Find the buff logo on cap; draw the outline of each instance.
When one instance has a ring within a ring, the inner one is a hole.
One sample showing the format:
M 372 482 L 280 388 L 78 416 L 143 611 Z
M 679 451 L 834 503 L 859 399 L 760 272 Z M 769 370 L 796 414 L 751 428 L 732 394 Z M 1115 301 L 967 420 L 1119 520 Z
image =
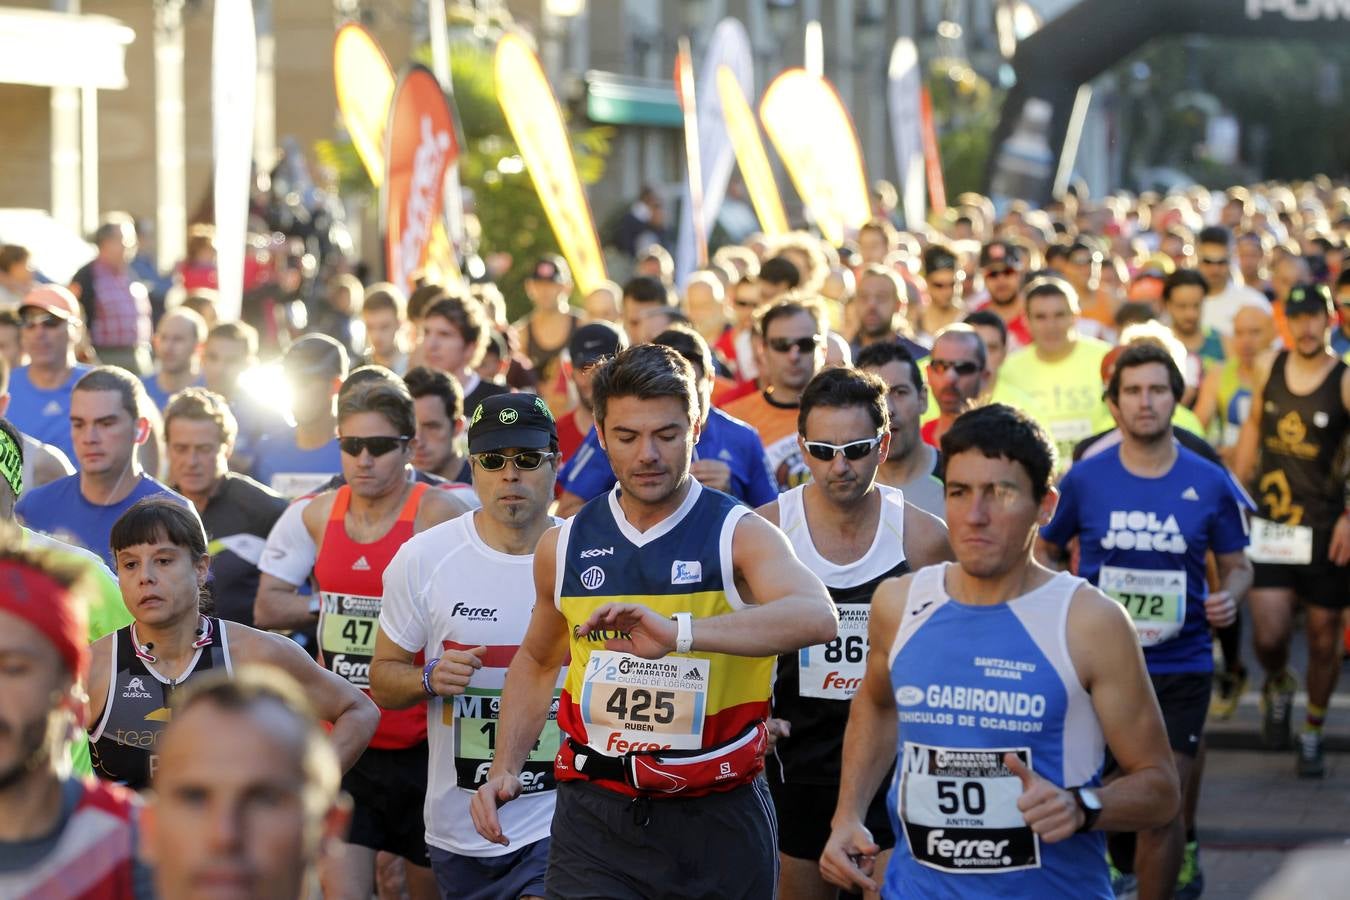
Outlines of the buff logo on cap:
M 507 408 L 500 411 L 499 416 L 499 421 L 505 425 L 510 425 L 515 423 L 519 419 L 519 414 L 515 409 Z
M 16 498 L 21 495 L 23 486 L 22 473 L 22 460 L 20 450 L 10 435 L 0 430 L 0 474 L 12 490 Z

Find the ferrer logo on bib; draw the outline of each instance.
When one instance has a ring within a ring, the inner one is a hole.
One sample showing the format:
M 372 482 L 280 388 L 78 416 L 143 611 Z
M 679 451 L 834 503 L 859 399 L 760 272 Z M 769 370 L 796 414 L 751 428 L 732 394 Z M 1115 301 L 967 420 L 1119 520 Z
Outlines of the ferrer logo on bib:
M 702 580 L 701 561 L 681 561 L 677 560 L 672 563 L 671 585 L 696 583 Z

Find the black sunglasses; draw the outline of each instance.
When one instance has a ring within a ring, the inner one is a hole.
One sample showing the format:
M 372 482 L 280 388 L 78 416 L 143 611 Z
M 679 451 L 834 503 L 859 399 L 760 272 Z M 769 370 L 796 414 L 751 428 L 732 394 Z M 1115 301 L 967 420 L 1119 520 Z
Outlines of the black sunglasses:
M 354 457 L 359 457 L 363 451 L 369 451 L 372 457 L 380 457 L 398 449 L 403 449 L 412 438 L 408 436 L 372 436 L 370 437 L 339 437 L 338 441 L 340 449 L 344 454 Z
M 1201 257 L 1200 260 L 1201 264 L 1218 266 L 1219 265 L 1230 265 L 1230 257 L 1220 257 L 1216 258 L 1206 257 Z
M 56 329 L 66 324 L 66 320 L 54 315 L 37 315 L 24 317 L 21 321 L 23 329 L 30 329 L 40 326 L 49 329 Z
M 1017 270 L 1010 268 L 1003 268 L 1001 269 L 993 269 L 989 270 L 984 273 L 985 278 L 1009 277 L 1017 275 Z
M 547 460 L 551 458 L 554 454 L 544 451 L 532 450 L 510 455 L 494 452 L 488 452 L 477 454 L 473 457 L 481 468 L 487 471 L 498 471 L 504 468 L 508 460 L 512 461 L 517 469 L 523 471 L 532 471 L 537 469 Z
M 767 341 L 768 346 L 776 352 L 784 354 L 789 353 L 793 347 L 797 348 L 802 354 L 811 353 L 823 342 L 823 337 L 819 334 L 794 340 L 783 338 L 774 338 Z
M 872 438 L 848 443 L 843 445 L 837 445 L 825 442 L 805 441 L 804 445 L 809 454 L 818 460 L 828 462 L 833 460 L 838 453 L 842 453 L 846 460 L 855 461 L 862 459 L 871 453 L 881 442 L 882 436 L 878 435 Z
M 929 362 L 929 370 L 941 373 L 952 369 L 958 376 L 967 376 L 977 373 L 980 369 L 979 363 L 969 361 L 953 361 L 933 359 Z

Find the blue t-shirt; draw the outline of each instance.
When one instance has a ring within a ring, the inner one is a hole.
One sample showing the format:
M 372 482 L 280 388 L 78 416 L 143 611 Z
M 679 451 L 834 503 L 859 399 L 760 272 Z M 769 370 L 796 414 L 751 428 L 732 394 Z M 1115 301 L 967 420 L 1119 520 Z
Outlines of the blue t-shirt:
M 777 499 L 778 492 L 770 472 L 765 450 L 757 432 L 745 423 L 715 408 L 711 412 L 694 450 L 693 460 L 712 459 L 727 463 L 730 468 L 730 483 L 728 493 L 752 507 L 756 507 Z M 617 480 L 597 436 L 596 429 L 592 427 L 573 457 L 564 464 L 559 475 L 560 488 L 587 501 L 610 490 Z
M 1060 500 L 1053 520 L 1039 532 L 1043 539 L 1063 547 L 1078 535 L 1080 551 L 1079 574 L 1125 606 L 1136 624 L 1150 674 L 1162 674 L 1212 671 L 1211 638 L 1203 607 L 1208 592 L 1205 559 L 1207 549 L 1219 554 L 1241 551 L 1248 543 L 1242 501 L 1224 470 L 1181 446 L 1170 472 L 1159 478 L 1144 478 L 1130 473 L 1121 463 L 1119 446 L 1075 464 L 1060 483 Z
M 317 448 L 303 450 L 297 446 L 294 433 L 280 434 L 269 432 L 263 434 L 256 445 L 253 478 L 288 498 L 295 499 L 324 485 L 335 475 L 341 473 L 341 454 L 336 437 Z
M 196 510 L 188 500 L 148 475 L 141 474 L 139 481 L 125 499 L 111 506 L 95 504 L 86 499 L 80 489 L 80 477 L 78 473 L 25 491 L 15 507 L 16 514 L 27 527 L 79 545 L 102 557 L 115 572 L 115 560 L 109 545 L 111 528 L 124 512 L 141 499 L 162 494 L 183 503 L 188 509 Z
M 168 393 L 159 386 L 156 373 L 152 373 L 141 377 L 147 394 L 158 409 L 163 412 L 172 394 Z M 200 374 L 189 386 L 195 387 L 204 386 L 204 378 Z
M 12 398 L 6 417 L 22 432 L 32 438 L 59 448 L 78 469 L 78 462 L 74 452 L 70 421 L 71 394 L 75 384 L 83 374 L 91 369 L 89 365 L 76 364 L 65 383 L 52 390 L 38 389 L 30 380 L 28 366 L 18 367 L 11 373 L 9 391 Z

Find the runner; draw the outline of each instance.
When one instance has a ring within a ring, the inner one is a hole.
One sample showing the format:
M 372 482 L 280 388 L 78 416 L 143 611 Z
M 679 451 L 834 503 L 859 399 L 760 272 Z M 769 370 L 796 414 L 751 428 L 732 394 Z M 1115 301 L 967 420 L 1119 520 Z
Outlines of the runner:
M 542 533 L 557 522 L 548 515 L 558 463 L 557 427 L 543 399 L 521 393 L 488 398 L 474 413 L 468 447 L 477 468 L 474 485 L 483 509 L 426 531 L 405 543 L 385 571 L 385 590 L 371 676 L 372 694 L 388 709 L 403 709 L 426 702 L 430 760 L 424 813 L 428 851 L 442 897 L 475 900 L 543 896 L 554 798 L 553 761 L 561 739 L 555 724 L 548 725 L 524 767 L 525 797 L 502 813 L 510 847 L 487 841 L 474 830 L 469 814 L 471 798 L 486 779 L 498 735 L 501 690 L 507 667 L 523 638 L 534 598 L 533 551 Z
M 927 347 L 910 338 L 905 285 L 895 270 L 886 266 L 874 264 L 866 266 L 859 272 L 857 282 L 857 295 L 852 305 L 858 322 L 858 330 L 850 346 L 851 358 L 857 358 L 866 347 L 878 343 L 899 343 L 916 359 L 927 356 Z
M 815 376 L 802 394 L 799 432 L 813 480 L 779 496 L 756 511 L 784 531 L 798 558 L 824 582 L 840 613 L 839 635 L 832 641 L 779 656 L 773 695 L 773 720 L 781 732 L 766 770 L 777 813 L 781 871 L 778 896 L 787 900 L 817 897 L 832 900 L 837 891 L 821 879 L 818 862 L 829 835 L 829 824 L 838 794 L 840 755 L 849 702 L 865 669 L 868 614 L 873 591 L 882 580 L 952 558 L 942 521 L 906 502 L 902 491 L 877 483 L 877 473 L 894 438 L 889 431 L 885 384 L 876 376 L 849 369 L 829 369 Z M 868 808 L 868 820 L 885 859 L 895 842 L 887 820 L 884 792 L 879 792 Z
M 12 399 L 6 416 L 26 435 L 57 448 L 69 459 L 75 459 L 74 445 L 69 426 L 71 395 L 77 381 L 93 367 L 77 362 L 75 352 L 83 332 L 82 315 L 78 301 L 68 290 L 57 285 L 40 285 L 27 294 L 19 308 L 22 350 L 29 358 L 29 364 L 12 370 L 9 389 Z
M 152 337 L 155 359 L 154 371 L 141 378 L 149 398 L 160 411 L 164 410 L 171 396 L 184 388 L 203 385 L 200 362 L 208 330 L 205 320 L 197 313 L 185 307 L 178 307 L 165 314 L 160 320 Z
M 108 537 L 115 521 L 139 499 L 163 494 L 187 506 L 191 503 L 143 471 L 137 451 L 150 437 L 151 427 L 146 415 L 149 405 L 141 382 L 124 369 L 107 366 L 84 372 L 71 394 L 69 423 L 80 468 L 79 473 L 24 492 L 14 510 L 27 527 L 70 540 L 102 556 L 115 569 Z
M 139 790 L 148 786 L 157 764 L 157 754 L 172 695 L 183 683 L 210 670 L 232 672 L 234 667 L 252 662 L 278 666 L 300 681 L 322 717 L 333 724 L 332 740 L 345 767 L 350 767 L 364 749 L 375 728 L 377 711 L 372 703 L 340 679 L 316 666 L 296 645 L 282 637 L 205 615 L 201 610 L 201 593 L 209 563 L 205 535 L 194 513 L 165 498 L 147 498 L 134 506 L 115 523 L 110 537 L 123 599 L 135 622 L 93 643 L 87 717 L 94 770 L 102 777 Z
M 1004 322 L 1007 334 L 1007 348 L 1010 353 L 1027 346 L 1033 341 L 1022 296 L 1022 279 L 1025 269 L 1022 250 L 1016 243 L 1000 240 L 988 243 L 981 248 L 978 263 L 985 291 L 983 296 L 973 298 L 968 305 L 972 311 L 987 310 L 994 313 Z
M 520 335 L 523 353 L 527 355 L 537 376 L 540 394 L 559 417 L 570 404 L 567 387 L 565 350 L 583 320 L 581 314 L 570 306 L 569 299 L 573 289 L 573 279 L 566 260 L 559 256 L 549 255 L 537 260 L 524 280 L 524 290 L 531 303 L 531 311 L 514 324 L 515 332 Z
M 1184 379 L 1169 351 L 1151 342 L 1129 346 L 1117 361 L 1107 391 L 1109 408 L 1120 426 L 1121 443 L 1075 465 L 1060 482 L 1060 500 L 1052 521 L 1040 530 L 1040 548 L 1056 568 L 1068 564 L 1070 542 L 1077 538 L 1079 550 L 1078 573 L 1122 605 L 1134 621 L 1150 678 L 1160 705 L 1185 799 L 1183 812 L 1194 810 L 1203 770 L 1202 737 L 1210 701 L 1213 661 L 1210 627 L 1225 628 L 1236 620 L 1237 606 L 1251 586 L 1252 568 L 1244 553 L 1247 538 L 1242 504 L 1223 469 L 1176 443 L 1170 418 L 1183 393 Z M 1113 851 L 1118 870 L 1137 873 L 1141 897 L 1167 896 L 1174 887 L 1178 897 L 1198 897 L 1204 888 L 1193 819 L 1179 813 L 1169 824 L 1139 833 L 1132 866 Z M 1221 589 L 1210 593 L 1206 576 L 1206 553 L 1214 552 Z
M 1233 352 L 1221 366 L 1212 367 L 1206 376 L 1197 399 L 1195 412 L 1227 465 L 1231 466 L 1242 425 L 1250 414 L 1252 394 L 1258 376 L 1262 374 L 1259 362 L 1267 354 L 1275 338 L 1274 322 L 1269 312 L 1252 305 L 1238 309 L 1233 322 Z
M 940 454 L 921 439 L 920 417 L 927 404 L 928 392 L 923 382 L 919 366 L 899 344 L 875 344 L 864 349 L 858 361 L 858 369 L 879 377 L 886 386 L 889 438 L 888 450 L 883 456 L 876 477 L 880 484 L 902 490 L 907 501 L 939 518 L 946 513 L 941 481 L 935 476 L 940 469 Z
M 941 437 L 958 416 L 974 406 L 988 389 L 991 378 L 984 341 L 973 326 L 958 322 L 943 328 L 934 338 L 933 349 L 926 368 L 928 382 L 939 411 L 938 416 L 924 425 L 921 434 L 924 442 L 934 447 L 939 446 Z
M 322 664 L 354 686 L 368 691 L 370 663 L 377 637 L 385 568 L 401 545 L 413 535 L 459 515 L 465 507 L 444 492 L 407 480 L 415 422 L 415 405 L 407 389 L 396 379 L 369 378 L 345 390 L 337 412 L 345 485 L 319 493 L 304 509 L 301 518 L 318 551 L 313 570 L 321 595 L 308 601 L 318 616 L 318 642 Z M 354 811 L 348 844 L 324 871 L 325 897 L 366 899 L 373 893 L 376 851 L 386 851 L 406 859 L 409 890 L 415 898 L 435 896 L 421 819 L 407 814 L 423 806 L 427 785 L 426 709 L 420 704 L 416 708 L 381 712 L 380 724 L 368 748 L 344 778 L 342 787 L 353 799 Z
M 460 444 L 465 425 L 463 392 L 457 380 L 443 373 L 425 366 L 418 366 L 409 371 L 402 379 L 414 400 L 417 421 L 414 448 L 413 465 L 417 469 L 448 480 L 466 484 L 472 482 L 471 466 L 461 454 Z
M 487 397 L 510 391 L 507 387 L 483 380 L 476 371 L 490 339 L 491 325 L 480 302 L 470 297 L 451 297 L 443 295 L 426 309 L 421 321 L 420 341 L 414 353 L 419 362 L 457 379 L 461 385 L 465 409 L 475 409 Z
M 592 371 L 598 363 L 628 346 L 628 340 L 622 331 L 611 323 L 602 321 L 585 324 L 573 333 L 568 350 L 571 363 L 570 378 L 577 397 L 577 404 L 574 409 L 557 418 L 561 459 L 564 463 L 574 458 L 589 433 L 593 430 L 594 420 L 592 408 L 590 381 Z
M 265 432 L 257 442 L 253 478 L 285 497 L 295 498 L 319 487 L 341 469 L 341 457 L 336 436 L 337 421 L 335 411 L 337 393 L 349 371 L 347 350 L 337 341 L 324 334 L 307 334 L 291 345 L 282 362 L 291 392 L 291 411 L 295 424 L 293 429 Z
M 338 844 L 351 814 L 339 796 L 340 763 L 301 686 L 279 669 L 247 665 L 230 677 L 217 673 L 196 680 L 174 699 L 172 722 L 165 728 L 153 792 L 144 813 L 145 859 L 151 864 L 160 897 L 187 898 L 215 887 L 233 889 L 237 895 L 262 900 L 290 900 L 317 895 L 316 862 Z
M 677 325 L 655 336 L 652 342 L 673 349 L 688 361 L 693 368 L 698 388 L 699 410 L 699 432 L 689 473 L 703 485 L 727 493 L 753 507 L 771 501 L 777 494 L 777 488 L 770 476 L 764 448 L 759 436 L 753 428 L 712 406 L 711 399 L 715 377 L 711 352 L 700 334 L 687 325 Z M 559 477 L 562 486 L 556 514 L 565 519 L 573 514 L 586 502 L 611 490 L 617 478 L 593 426 L 572 462 L 564 466 Z
M 0 529 L 0 578 L 7 587 L 0 594 L 0 696 L 6 738 L 0 753 L 0 820 L 5 823 L 0 845 L 0 896 L 80 898 L 84 900 L 129 900 L 150 895 L 149 874 L 136 863 L 139 840 L 136 797 L 117 786 L 61 774 L 65 738 L 82 704 L 82 680 L 90 667 L 80 568 L 47 552 L 20 548 L 13 526 Z
M 963 295 L 964 274 L 959 266 L 956 252 L 946 245 L 936 244 L 927 247 L 923 254 L 923 269 L 927 300 L 919 312 L 920 340 L 930 344 L 936 335 L 950 325 L 960 322 L 966 311 Z
M 770 471 L 780 492 L 802 483 L 809 477 L 796 440 L 797 401 L 800 393 L 813 376 L 825 365 L 825 325 L 822 311 L 817 304 L 795 299 L 782 299 L 758 312 L 756 348 L 761 353 L 763 390 L 726 404 L 723 409 L 727 414 L 748 424 L 758 432 L 768 455 Z
M 898 751 L 899 770 L 887 800 L 898 845 L 884 876 L 883 898 L 1112 897 L 1101 831 L 1158 827 L 1173 818 L 1178 807 L 1177 777 L 1134 630 L 1121 607 L 1081 580 L 1042 568 L 1031 558 L 1036 526 L 1049 521 L 1057 497 L 1051 481 L 1055 451 L 1046 433 L 1024 414 L 997 403 L 962 415 L 943 439 L 950 536 L 957 560 L 882 583 L 873 597 L 867 671 L 852 705 L 844 745 L 841 788 L 831 836 L 821 861 L 822 874 L 832 883 L 854 889 L 881 890 L 874 877 L 877 845 L 863 823 L 866 809 Z M 1124 772 L 1120 779 L 1102 788 L 1098 778 L 1108 748 Z
M 620 484 L 542 539 L 535 556 L 536 601 L 529 629 L 506 678 L 496 758 L 471 807 L 475 826 L 486 839 L 509 846 L 497 808 L 522 793 L 522 765 L 547 721 L 558 668 L 570 658 L 558 718 L 566 737 L 555 764 L 558 787 L 547 882 L 548 897 L 646 897 L 657 891 L 666 897 L 771 896 L 777 883 L 776 826 L 769 792 L 762 776 L 774 655 L 834 639 L 837 617 L 821 581 L 796 559 L 782 533 L 727 496 L 702 487 L 687 474 L 698 422 L 696 386 L 690 364 L 668 348 L 640 344 L 617 355 L 597 370 L 593 383 L 596 418 Z
M 1256 487 L 1260 517 L 1253 519 L 1250 555 L 1256 566 L 1251 601 L 1254 649 L 1267 677 L 1262 694 L 1263 732 L 1267 745 L 1284 748 L 1292 742 L 1292 703 L 1298 679 L 1288 668 L 1290 638 L 1296 602 L 1303 601 L 1309 648 L 1306 721 L 1299 739 L 1298 774 L 1319 779 L 1325 775 L 1322 731 L 1328 704 L 1338 678 L 1341 658 L 1341 620 L 1350 596 L 1346 565 L 1350 560 L 1350 516 L 1346 516 L 1344 480 L 1335 463 L 1350 426 L 1350 368 L 1330 352 L 1326 342 L 1331 312 L 1330 294 L 1324 286 L 1301 285 L 1291 290 L 1284 309 L 1295 348 L 1279 352 L 1253 395 L 1251 411 L 1240 438 L 1235 469 L 1239 477 Z

